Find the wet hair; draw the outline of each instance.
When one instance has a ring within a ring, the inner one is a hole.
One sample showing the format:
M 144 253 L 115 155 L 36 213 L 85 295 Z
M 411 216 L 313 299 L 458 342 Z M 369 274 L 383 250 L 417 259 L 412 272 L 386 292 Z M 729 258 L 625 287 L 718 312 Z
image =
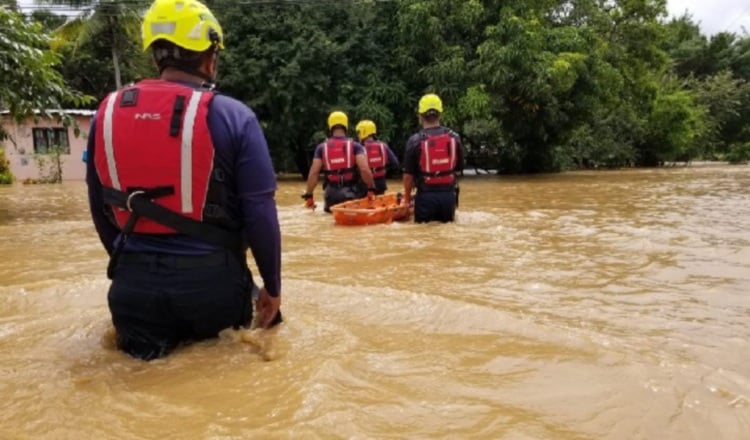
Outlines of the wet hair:
M 152 45 L 152 50 L 154 59 L 161 73 L 166 67 L 171 67 L 192 73 L 198 70 L 202 64 L 214 54 L 215 49 L 211 48 L 202 52 L 197 52 L 180 47 L 169 41 L 165 40 L 157 40 Z
M 431 109 L 421 115 L 424 120 L 429 123 L 433 123 L 438 121 L 440 117 L 440 113 L 437 111 L 433 109 Z

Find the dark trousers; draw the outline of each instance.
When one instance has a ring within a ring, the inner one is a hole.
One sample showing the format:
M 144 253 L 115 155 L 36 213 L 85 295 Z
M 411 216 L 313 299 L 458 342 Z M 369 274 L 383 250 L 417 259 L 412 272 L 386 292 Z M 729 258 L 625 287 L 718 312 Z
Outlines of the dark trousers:
M 333 184 L 327 184 L 324 191 L 324 211 L 330 213 L 330 207 L 339 203 L 360 198 L 366 197 L 367 193 L 367 188 L 362 182 L 348 185 L 340 186 Z
M 423 223 L 432 221 L 449 222 L 454 221 L 456 206 L 456 194 L 454 190 L 442 190 L 438 191 L 418 191 L 414 200 L 414 217 L 416 223 Z
M 182 343 L 216 337 L 221 330 L 249 324 L 252 316 L 251 295 L 252 277 L 244 261 L 226 251 L 219 251 L 207 256 L 180 256 L 164 254 L 122 254 L 114 272 L 108 296 L 109 307 L 116 332 L 118 348 L 137 358 L 150 360 L 167 355 Z
M 387 190 L 387 181 L 386 177 L 382 177 L 380 178 L 375 178 L 374 181 L 375 189 L 375 193 L 376 195 L 380 195 L 384 194 Z

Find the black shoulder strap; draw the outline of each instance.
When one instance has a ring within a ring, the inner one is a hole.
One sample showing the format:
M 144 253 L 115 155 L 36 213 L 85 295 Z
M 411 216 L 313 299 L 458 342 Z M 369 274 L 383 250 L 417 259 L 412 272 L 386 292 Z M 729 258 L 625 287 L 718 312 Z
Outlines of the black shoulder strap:
M 182 120 L 182 115 L 184 110 L 185 104 L 185 95 L 177 95 L 173 107 L 173 111 L 171 116 L 170 127 L 170 136 L 175 137 L 179 136 Z

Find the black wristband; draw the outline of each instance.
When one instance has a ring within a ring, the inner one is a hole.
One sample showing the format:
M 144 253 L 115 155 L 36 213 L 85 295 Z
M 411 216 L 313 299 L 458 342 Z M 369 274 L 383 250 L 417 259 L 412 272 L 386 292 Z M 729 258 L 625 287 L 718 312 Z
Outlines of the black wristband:
M 375 192 L 376 188 L 372 187 L 370 188 L 368 188 L 368 192 Z
M 313 195 L 309 193 L 306 192 L 301 195 L 301 198 L 305 200 L 312 199 L 313 197 Z

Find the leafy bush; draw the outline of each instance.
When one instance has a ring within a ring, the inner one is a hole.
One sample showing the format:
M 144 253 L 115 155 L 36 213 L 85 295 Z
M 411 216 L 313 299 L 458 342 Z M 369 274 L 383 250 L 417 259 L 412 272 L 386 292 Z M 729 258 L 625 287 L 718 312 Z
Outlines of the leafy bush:
M 728 152 L 726 156 L 726 160 L 733 164 L 739 164 L 748 163 L 750 160 L 750 142 L 746 142 L 744 143 L 736 143 L 731 145 Z
M 9 162 L 5 155 L 5 150 L 0 146 L 0 184 L 10 184 L 13 182 L 14 178 L 10 170 L 9 166 Z

